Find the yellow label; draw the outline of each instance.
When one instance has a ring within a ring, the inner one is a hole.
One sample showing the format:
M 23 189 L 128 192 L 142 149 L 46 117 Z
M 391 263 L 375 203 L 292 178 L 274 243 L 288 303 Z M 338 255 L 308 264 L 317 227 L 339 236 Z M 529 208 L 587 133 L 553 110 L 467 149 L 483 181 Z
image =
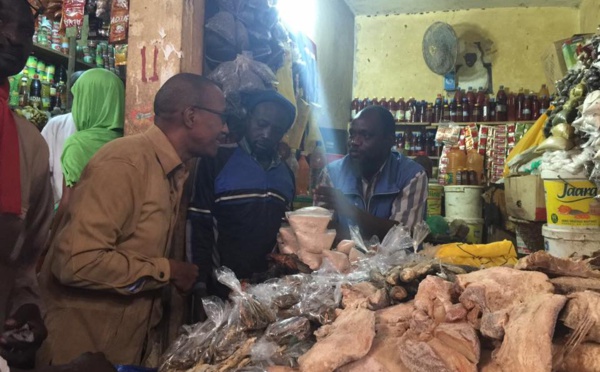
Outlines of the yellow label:
M 442 206 L 441 204 L 443 192 L 443 187 L 439 186 L 432 186 L 430 185 L 428 190 L 427 211 L 427 216 L 437 216 L 441 215 L 442 210 Z
M 600 226 L 600 203 L 594 199 L 598 193 L 598 189 L 594 184 L 589 181 L 583 180 L 544 180 L 548 224 L 585 227 Z

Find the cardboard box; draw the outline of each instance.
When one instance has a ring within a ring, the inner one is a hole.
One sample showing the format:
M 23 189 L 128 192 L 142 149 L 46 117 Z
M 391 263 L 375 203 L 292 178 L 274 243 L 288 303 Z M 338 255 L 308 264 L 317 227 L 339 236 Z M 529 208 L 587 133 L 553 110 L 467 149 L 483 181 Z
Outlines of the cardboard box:
M 509 177 L 505 180 L 506 206 L 508 215 L 512 217 L 528 221 L 545 221 L 547 217 L 546 213 L 545 196 L 543 182 L 540 176 L 535 176 L 530 175 L 524 176 Z
M 542 54 L 541 58 L 547 81 L 547 86 L 551 93 L 556 92 L 555 83 L 557 80 L 561 80 L 567 73 L 569 68 L 576 60 L 575 52 L 577 45 L 584 44 L 594 34 L 579 34 L 568 38 L 556 41 L 550 44 Z M 565 58 L 566 57 L 570 60 L 567 62 Z

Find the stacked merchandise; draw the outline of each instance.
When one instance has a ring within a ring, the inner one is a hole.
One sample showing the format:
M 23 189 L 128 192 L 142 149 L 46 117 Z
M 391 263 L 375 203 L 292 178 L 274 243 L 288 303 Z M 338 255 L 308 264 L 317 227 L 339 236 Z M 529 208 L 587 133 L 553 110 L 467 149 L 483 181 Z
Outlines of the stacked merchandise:
M 535 128 L 522 139 L 523 146 L 518 145 L 508 162 L 510 174 L 530 173 L 542 175 L 546 198 L 547 223 L 542 230 L 546 249 L 555 256 L 592 255 L 597 251 L 600 238 L 600 202 L 597 195 L 597 169 L 595 161 L 598 150 L 598 134 L 600 126 L 596 123 L 598 91 L 600 90 L 600 36 L 595 36 L 585 45 L 579 48 L 579 62 L 557 85 L 558 95 L 554 103 L 554 108 L 543 123 L 536 124 Z

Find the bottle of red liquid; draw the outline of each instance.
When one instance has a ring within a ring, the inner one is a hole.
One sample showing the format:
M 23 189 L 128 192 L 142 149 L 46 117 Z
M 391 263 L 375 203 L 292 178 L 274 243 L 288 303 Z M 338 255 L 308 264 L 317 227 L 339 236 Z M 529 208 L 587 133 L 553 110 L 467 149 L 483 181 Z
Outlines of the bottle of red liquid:
M 371 105 L 379 105 L 379 99 L 376 97 L 372 100 Z
M 516 103 L 516 120 L 525 120 L 523 117 L 523 113 L 525 101 L 525 95 L 522 87 L 519 91 L 518 95 L 517 95 L 515 103 Z
M 462 117 L 463 107 L 463 97 L 465 97 L 461 94 L 457 96 L 455 94 L 456 104 L 456 122 L 462 122 L 463 116 Z M 457 93 L 458 95 L 458 90 Z
M 468 87 L 468 92 L 467 90 L 466 96 L 469 106 L 469 117 L 473 117 L 473 113 L 472 112 L 475 106 L 476 102 L 476 93 L 473 89 L 472 87 Z
M 412 136 L 412 132 L 408 131 L 406 132 L 405 133 L 405 152 L 404 150 L 405 155 L 410 156 L 412 156 L 412 142 L 413 144 Z
M 432 123 L 435 118 L 434 116 L 434 112 L 433 105 L 430 103 L 428 103 L 426 107 L 426 113 L 425 118 L 426 118 L 425 122 L 428 123 Z
M 541 96 L 540 99 L 540 116 L 544 114 L 548 109 L 550 104 L 549 97 L 547 96 Z
M 442 121 L 449 121 L 450 119 L 450 113 L 449 104 L 447 99 L 444 99 L 443 103 L 442 116 Z
M 427 109 L 428 103 L 424 100 L 421 101 L 421 105 L 420 122 L 423 123 L 428 123 L 427 118 Z
M 421 107 L 422 105 L 420 101 L 415 101 L 415 110 L 413 118 L 413 122 L 418 123 L 422 122 L 421 121 L 421 115 L 422 109 Z
M 509 93 L 507 99 L 507 121 L 512 122 L 514 122 L 517 118 L 517 97 L 514 93 Z
M 449 105 L 449 120 L 453 122 L 457 122 L 457 104 L 455 99 L 452 99 Z
M 415 99 L 411 96 L 407 102 L 405 114 L 405 121 L 409 123 L 413 123 L 414 122 L 415 110 Z
M 406 103 L 403 97 L 399 97 L 401 98 L 398 101 L 398 106 L 397 115 L 396 117 L 398 122 L 405 122 Z
M 534 94 L 532 97 L 531 114 L 531 119 L 533 120 L 537 120 L 540 116 L 540 103 L 538 99 L 537 95 Z
M 490 106 L 490 99 L 488 95 L 486 93 L 484 100 L 484 104 L 482 107 L 482 115 L 481 120 L 484 122 L 488 122 L 491 120 L 493 115 L 491 115 Z
M 504 86 L 500 85 L 496 98 L 495 115 L 495 121 L 507 121 L 507 96 L 504 90 Z
M 389 103 L 384 96 L 379 102 L 379 105 L 389 110 Z
M 471 112 L 469 101 L 467 97 L 465 97 L 463 98 L 462 117 L 462 122 L 463 122 L 467 123 L 471 121 L 471 116 L 470 112 Z
M 395 119 L 397 116 L 398 104 L 394 98 L 390 98 L 389 102 L 388 100 L 389 109 L 392 115 Z
M 472 121 L 476 122 L 481 122 L 483 117 L 483 109 L 485 105 L 486 97 L 486 95 L 482 87 L 479 87 L 478 93 L 477 93 L 474 107 L 472 109 L 472 113 L 471 117 Z
M 357 114 L 359 111 L 359 99 L 355 97 L 351 103 L 351 118 L 354 118 Z
M 454 99 L 455 97 L 456 101 L 456 102 L 462 104 L 463 92 L 460 88 L 461 87 L 458 87 L 455 93 Z
M 364 98 L 361 102 L 360 106 L 359 107 L 359 111 L 360 111 L 365 108 L 369 106 L 370 106 L 370 102 L 369 98 Z
M 522 115 L 522 120 L 527 121 L 533 120 L 532 119 L 532 99 L 530 95 L 526 95 L 524 96 L 522 112 L 521 117 Z
M 436 123 L 441 121 L 443 116 L 443 104 L 442 95 L 438 94 L 435 101 L 434 106 L 434 120 Z

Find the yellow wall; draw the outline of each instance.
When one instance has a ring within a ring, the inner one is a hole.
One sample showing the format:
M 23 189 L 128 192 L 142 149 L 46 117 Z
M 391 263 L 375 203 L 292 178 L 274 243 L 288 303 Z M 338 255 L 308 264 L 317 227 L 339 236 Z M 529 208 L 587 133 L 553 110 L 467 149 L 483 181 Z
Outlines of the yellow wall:
M 413 96 L 420 99 L 433 100 L 436 94 L 443 91 L 443 78 L 430 71 L 424 62 L 421 46 L 425 30 L 436 21 L 446 22 L 453 26 L 459 35 L 467 29 L 476 29 L 481 34 L 493 41 L 496 52 L 492 58 L 494 90 L 501 84 L 515 90 L 521 87 L 538 90 L 546 80 L 539 55 L 547 48 L 550 42 L 571 36 L 580 31 L 579 10 L 574 8 L 500 8 L 498 9 L 478 9 L 420 14 L 379 16 L 372 17 L 356 16 L 356 37 L 355 70 L 353 96 L 358 97 L 406 97 Z M 587 0 L 596 3 L 599 0 Z
M 594 33 L 600 23 L 600 2 L 597 0 L 583 0 L 580 6 L 580 33 Z

